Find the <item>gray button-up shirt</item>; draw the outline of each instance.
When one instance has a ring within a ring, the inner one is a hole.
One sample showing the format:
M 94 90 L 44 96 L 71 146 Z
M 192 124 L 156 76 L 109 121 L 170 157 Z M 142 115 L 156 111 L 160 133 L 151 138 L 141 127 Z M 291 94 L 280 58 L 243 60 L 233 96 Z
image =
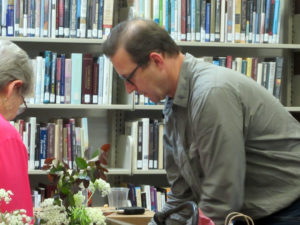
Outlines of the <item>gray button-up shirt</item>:
M 187 53 L 181 68 L 177 90 L 173 99 L 167 99 L 164 111 L 166 125 L 164 137 L 166 151 L 165 156 L 167 175 L 172 190 L 169 196 L 169 202 L 164 209 L 172 207 L 177 204 L 189 200 L 197 202 L 202 211 L 218 225 L 224 224 L 224 220 L 227 214 L 233 211 L 238 211 L 246 214 L 254 218 L 261 218 L 279 210 L 289 205 L 300 196 L 300 125 L 280 103 L 264 88 L 251 79 L 239 73 L 229 69 L 202 62 Z M 167 224 L 184 224 L 187 217 L 187 212 L 183 211 L 179 214 L 173 215 Z

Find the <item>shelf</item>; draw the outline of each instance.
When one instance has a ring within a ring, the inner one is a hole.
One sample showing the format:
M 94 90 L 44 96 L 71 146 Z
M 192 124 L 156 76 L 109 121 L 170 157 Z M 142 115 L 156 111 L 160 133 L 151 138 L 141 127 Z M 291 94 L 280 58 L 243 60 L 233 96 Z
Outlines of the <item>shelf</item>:
M 290 112 L 300 112 L 300 106 L 296 107 L 284 107 Z
M 109 172 L 108 171 L 107 175 L 130 175 L 131 173 L 132 172 L 128 169 L 118 168 L 108 168 Z M 48 171 L 46 170 L 29 170 L 28 173 L 30 175 L 47 175 L 48 173 Z
M 134 105 L 134 110 L 162 110 L 164 109 L 164 105 Z
M 209 47 L 232 48 L 246 48 L 269 49 L 280 49 L 299 50 L 300 52 L 300 44 L 274 44 L 246 43 L 241 43 L 207 42 L 184 41 L 183 41 L 179 41 L 175 42 L 180 46 L 185 47 Z M 20 42 L 43 43 L 53 43 L 80 44 L 102 44 L 106 40 L 102 39 L 98 39 L 78 38 L 52 38 L 30 37 L 2 37 L 1 35 L 0 39 L 13 41 L 14 42 Z
M 162 170 L 160 169 L 151 169 L 147 170 L 135 170 L 131 173 L 134 175 L 161 175 L 166 174 L 166 172 L 163 168 Z
M 86 110 L 90 109 L 103 110 L 132 110 L 132 105 L 118 104 L 106 105 L 88 104 L 27 104 L 29 110 L 30 109 L 84 109 Z
M 20 42 L 47 43 L 60 43 L 79 44 L 101 44 L 105 41 L 102 39 L 96 39 L 78 38 L 49 38 L 31 37 L 2 37 L 1 35 L 0 39 L 5 40 L 9 40 L 15 42 Z
M 205 42 L 207 43 L 199 42 L 186 42 L 180 41 L 182 42 L 177 42 L 178 45 L 184 47 L 209 47 L 228 48 L 247 48 L 266 49 L 285 49 L 296 50 L 300 50 L 300 44 L 266 44 L 252 43 L 254 44 L 248 43 L 244 44 L 240 43 L 230 43 L 210 42 Z

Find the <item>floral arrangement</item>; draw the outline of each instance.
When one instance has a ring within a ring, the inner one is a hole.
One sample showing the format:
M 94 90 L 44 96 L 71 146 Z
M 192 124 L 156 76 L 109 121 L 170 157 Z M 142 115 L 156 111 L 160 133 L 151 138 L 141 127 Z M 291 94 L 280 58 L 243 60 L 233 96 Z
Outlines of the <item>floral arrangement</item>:
M 16 210 L 10 213 L 9 212 L 1 213 L 0 214 L 0 225 L 29 225 L 32 219 L 32 218 L 27 216 L 26 214 L 26 210 L 22 209 L 20 210 Z M 11 202 L 11 197 L 13 194 L 10 190 L 0 189 L 0 205 L 1 207 L 1 203 L 9 204 L 10 200 Z
M 108 144 L 101 146 L 101 150 L 97 150 L 93 155 L 91 160 L 87 160 L 78 156 L 75 160 L 76 165 L 74 169 L 70 169 L 68 163 L 59 161 L 53 158 L 46 159 L 44 169 L 49 170 L 48 179 L 57 187 L 53 198 L 45 199 L 40 208 L 35 214 L 36 219 L 34 224 L 61 225 L 73 225 L 77 224 L 84 225 L 100 225 L 105 224 L 105 217 L 99 208 L 86 207 L 91 199 L 96 190 L 100 191 L 103 197 L 107 195 L 110 190 L 110 185 L 105 181 L 106 177 L 104 173 L 109 171 L 103 166 L 107 165 L 107 157 L 110 146 L 111 145 Z

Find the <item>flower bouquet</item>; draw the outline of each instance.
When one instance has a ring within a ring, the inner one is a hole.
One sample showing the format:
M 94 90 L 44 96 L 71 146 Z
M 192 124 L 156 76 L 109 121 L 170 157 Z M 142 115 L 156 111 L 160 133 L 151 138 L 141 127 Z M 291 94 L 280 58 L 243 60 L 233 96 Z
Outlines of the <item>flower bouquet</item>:
M 44 169 L 49 170 L 48 178 L 56 187 L 54 197 L 46 199 L 41 204 L 41 208 L 35 212 L 35 218 L 36 216 L 35 224 L 60 225 L 96 225 L 105 224 L 105 217 L 99 208 L 88 207 L 88 203 L 91 199 L 96 190 L 100 191 L 103 197 L 107 195 L 110 189 L 110 185 L 105 181 L 106 179 L 105 172 L 109 171 L 103 166 L 107 164 L 107 157 L 110 146 L 111 145 L 107 144 L 101 147 L 101 153 L 99 149 L 94 153 L 91 160 L 87 160 L 78 156 L 75 160 L 76 165 L 74 169 L 70 169 L 68 163 L 59 161 L 53 158 L 46 159 Z
M 18 210 L 14 210 L 13 212 L 9 212 L 1 213 L 0 211 L 0 225 L 29 225 L 32 219 L 32 218 L 27 216 L 26 214 L 26 210 L 22 209 Z M 0 207 L 2 203 L 9 204 L 13 195 L 13 194 L 10 190 L 0 189 Z

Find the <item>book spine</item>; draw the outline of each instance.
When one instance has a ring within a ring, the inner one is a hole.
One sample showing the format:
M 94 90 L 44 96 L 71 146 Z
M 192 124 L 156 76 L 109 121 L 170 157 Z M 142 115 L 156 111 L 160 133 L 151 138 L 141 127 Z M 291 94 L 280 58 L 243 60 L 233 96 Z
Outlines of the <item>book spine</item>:
M 82 54 L 80 53 L 73 53 L 71 54 L 72 64 L 72 68 L 71 72 L 72 76 L 71 83 L 71 104 L 80 104 L 81 102 L 81 92 L 82 66 Z
M 72 63 L 71 59 L 66 59 L 65 62 L 65 97 L 64 95 L 65 102 L 63 103 L 67 104 L 70 104 L 71 102 L 71 85 L 72 69 Z
M 276 57 L 276 68 L 275 77 L 274 90 L 273 94 L 276 98 L 280 100 L 281 95 L 280 97 L 281 86 L 282 72 L 283 62 L 283 58 L 281 57 Z
M 6 33 L 7 31 L 6 36 L 13 36 L 14 34 L 14 0 L 8 0 L 6 15 L 6 28 L 7 26 Z
M 269 23 L 271 22 L 269 22 L 271 18 L 270 19 L 271 5 L 271 0 L 266 0 L 265 5 L 265 17 L 264 26 L 263 41 L 264 43 L 268 43 L 269 39 Z
M 188 0 L 181 0 L 181 39 L 179 40 L 184 41 L 186 41 L 186 35 L 187 31 L 186 26 L 186 15 L 187 17 L 186 13 L 187 9 L 186 8 L 186 1 Z
M 58 31 L 58 37 L 63 37 L 64 33 L 64 11 L 65 13 L 64 8 L 64 0 L 58 0 L 58 19 L 59 23 L 58 21 L 59 26 Z
M 200 41 L 201 33 L 201 1 L 196 1 L 195 10 L 195 40 L 199 42 Z
M 89 104 L 91 103 L 92 89 L 92 76 L 93 60 L 92 55 L 88 54 L 84 54 L 83 58 L 82 67 L 82 78 L 81 97 L 81 104 Z
M 221 0 L 216 0 L 215 13 L 215 32 L 214 30 L 215 36 L 215 40 L 216 42 L 220 42 L 220 36 L 221 30 L 220 32 L 221 26 Z
M 99 64 L 97 63 L 93 63 L 93 70 L 92 74 L 93 72 L 92 85 L 92 102 L 93 104 L 97 104 L 98 102 L 98 88 L 99 80 L 98 82 L 99 74 Z
M 86 38 L 87 22 L 87 0 L 83 0 L 81 1 L 80 16 L 80 22 L 79 26 L 80 34 L 80 38 Z
M 100 0 L 99 3 L 99 7 L 98 22 L 98 29 L 97 36 L 100 40 L 103 36 L 103 8 L 104 0 Z
M 211 4 L 212 3 L 208 2 L 206 4 L 206 15 L 205 19 L 206 17 L 205 24 L 205 42 L 209 42 L 210 40 L 210 21 L 211 17 L 210 15 L 211 11 L 210 7 L 211 9 Z
M 52 55 L 51 51 L 45 51 L 44 56 L 45 54 L 45 65 L 44 88 L 44 103 L 50 103 L 50 96 L 51 88 L 50 83 L 51 77 L 50 79 L 51 73 L 51 55 Z
M 65 76 L 65 69 L 66 67 L 65 63 L 66 61 L 65 54 L 61 54 L 60 61 L 61 59 L 61 70 L 60 85 L 60 89 L 58 94 L 57 92 L 57 97 L 58 95 L 60 100 L 59 103 L 65 103 L 65 87 L 66 83 L 65 78 L 66 74 Z
M 77 1 L 75 0 L 71 0 L 70 3 L 70 36 L 71 38 L 75 38 L 76 36 L 76 13 Z
M 19 32 L 20 16 L 20 0 L 15 0 L 14 3 L 14 36 L 18 37 L 19 36 Z M 1 32 L 0 30 L 0 34 L 1 36 Z M 1 8 L 0 11 L 1 13 Z
M 35 11 L 35 35 L 36 37 L 40 37 L 41 36 L 40 31 L 41 15 L 41 0 L 36 0 Z
M 50 103 L 55 103 L 56 101 L 55 102 L 56 96 L 56 68 L 57 54 L 56 52 L 52 52 L 51 70 L 50 85 Z
M 211 42 L 215 42 L 215 28 L 216 6 L 216 0 L 211 0 L 210 9 L 210 39 L 209 41 Z
M 63 23 L 64 31 L 63 30 L 64 35 L 63 36 L 68 38 L 69 36 L 70 38 L 70 0 L 64 0 L 64 14 L 63 21 L 64 19 Z
M 196 11 L 196 3 L 195 1 L 197 0 L 190 0 L 190 22 L 191 30 L 190 28 L 191 36 L 190 40 L 192 41 L 195 41 L 196 39 L 196 13 L 195 15 Z
M 59 57 L 57 58 L 56 69 L 56 90 L 55 92 L 56 96 L 55 100 L 56 100 L 55 102 L 56 104 L 60 104 L 60 90 L 62 89 L 61 86 L 61 69 L 62 67 L 61 62 L 61 58 Z
M 268 43 L 272 43 L 272 34 L 273 28 L 274 18 L 275 4 L 275 0 L 271 0 L 270 16 L 269 21 L 268 32 L 267 30 L 268 36 Z
M 92 38 L 92 22 L 93 10 L 92 1 L 94 0 L 88 0 L 87 3 L 87 16 L 86 14 L 87 18 L 87 34 L 86 32 L 87 38 Z
M 202 0 L 201 5 L 201 9 L 200 24 L 200 40 L 201 42 L 205 42 L 205 32 L 206 16 L 206 0 Z

